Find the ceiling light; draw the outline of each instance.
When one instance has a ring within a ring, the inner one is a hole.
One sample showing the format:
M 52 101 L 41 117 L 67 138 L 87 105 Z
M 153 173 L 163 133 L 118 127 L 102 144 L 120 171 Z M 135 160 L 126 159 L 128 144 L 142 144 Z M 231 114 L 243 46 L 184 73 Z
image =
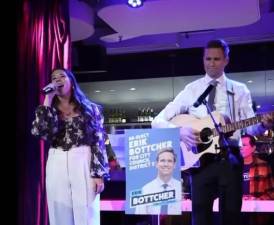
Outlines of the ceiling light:
M 253 83 L 253 81 L 252 80 L 248 80 L 247 83 Z
M 127 2 L 130 7 L 137 8 L 142 6 L 143 5 L 143 1 L 145 0 L 127 0 Z
M 261 108 L 261 105 L 257 105 L 256 108 L 259 109 Z
M 115 90 L 111 89 L 110 88 L 109 92 L 115 92 Z
M 98 90 L 93 91 L 96 93 L 100 93 L 102 91 Z
M 135 88 L 131 88 L 127 90 L 131 91 L 135 91 L 137 89 Z

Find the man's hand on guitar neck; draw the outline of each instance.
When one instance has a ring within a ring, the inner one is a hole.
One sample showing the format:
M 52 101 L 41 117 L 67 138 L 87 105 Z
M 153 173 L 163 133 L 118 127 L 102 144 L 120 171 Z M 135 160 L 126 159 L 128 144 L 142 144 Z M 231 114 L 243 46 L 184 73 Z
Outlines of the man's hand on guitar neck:
M 196 144 L 201 142 L 200 137 L 199 131 L 192 128 L 192 127 L 185 126 L 180 128 L 180 138 L 182 142 L 184 142 L 188 149 L 191 149 L 192 146 L 194 146 L 198 145 Z
M 264 114 L 263 116 L 262 114 L 262 121 L 261 119 L 262 125 L 265 129 L 271 129 L 274 125 L 274 119 L 272 115 L 268 114 Z

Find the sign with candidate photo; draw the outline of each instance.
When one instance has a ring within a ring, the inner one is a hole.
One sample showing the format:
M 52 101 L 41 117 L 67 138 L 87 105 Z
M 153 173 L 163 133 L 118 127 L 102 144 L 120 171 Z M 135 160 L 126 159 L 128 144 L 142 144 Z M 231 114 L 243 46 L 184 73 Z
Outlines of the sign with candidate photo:
M 158 214 L 177 215 L 181 214 L 182 186 L 180 168 L 181 157 L 180 150 L 180 141 L 179 128 L 165 128 L 161 129 L 133 129 L 125 130 L 125 142 L 126 186 L 126 199 L 125 214 Z

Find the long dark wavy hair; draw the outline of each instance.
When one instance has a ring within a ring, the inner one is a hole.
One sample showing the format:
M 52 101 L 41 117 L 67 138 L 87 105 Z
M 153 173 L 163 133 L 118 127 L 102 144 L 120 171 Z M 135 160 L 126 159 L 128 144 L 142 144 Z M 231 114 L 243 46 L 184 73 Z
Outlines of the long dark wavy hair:
M 81 113 L 84 117 L 85 121 L 87 124 L 87 134 L 90 134 L 89 130 L 93 128 L 93 129 L 98 130 L 100 125 L 98 120 L 95 115 L 96 115 L 96 110 L 99 110 L 102 118 L 102 107 L 99 105 L 90 101 L 83 92 L 80 88 L 76 80 L 74 75 L 70 70 L 62 68 L 58 68 L 60 69 L 54 69 L 53 72 L 57 70 L 61 70 L 65 72 L 71 82 L 71 96 L 70 103 L 74 103 L 76 105 L 75 106 L 74 110 L 77 111 L 81 112 Z M 57 105 L 59 104 L 59 100 L 56 95 L 53 100 L 52 106 L 53 105 L 57 110 Z

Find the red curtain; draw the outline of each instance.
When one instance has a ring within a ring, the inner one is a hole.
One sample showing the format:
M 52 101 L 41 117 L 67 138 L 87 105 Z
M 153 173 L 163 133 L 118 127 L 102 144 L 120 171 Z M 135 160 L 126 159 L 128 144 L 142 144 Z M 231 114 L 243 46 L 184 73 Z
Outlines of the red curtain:
M 16 140 L 17 162 L 18 214 L 18 224 L 23 225 L 48 225 L 48 217 L 45 190 L 45 161 L 47 157 L 47 146 L 32 136 L 30 131 L 35 109 L 43 100 L 40 90 L 50 81 L 50 73 L 54 68 L 61 67 L 70 69 L 71 65 L 71 47 L 69 23 L 69 0 L 17 0 L 17 58 L 16 114 Z

